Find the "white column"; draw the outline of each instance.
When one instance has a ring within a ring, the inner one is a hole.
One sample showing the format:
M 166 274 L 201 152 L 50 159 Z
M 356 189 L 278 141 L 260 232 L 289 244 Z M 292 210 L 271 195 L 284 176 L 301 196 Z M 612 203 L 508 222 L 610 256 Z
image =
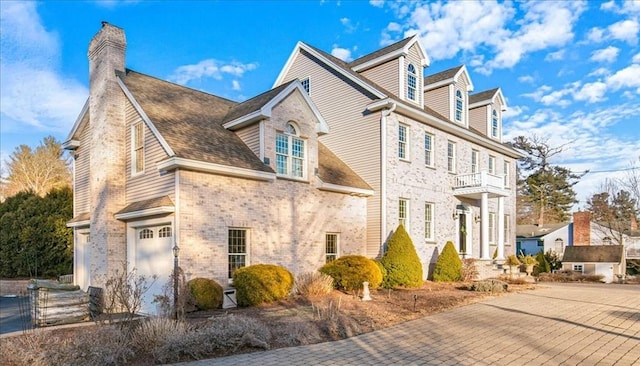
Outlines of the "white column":
M 489 230 L 488 226 L 489 222 L 488 201 L 488 193 L 484 192 L 481 198 L 481 248 L 480 255 L 481 259 L 490 259 L 489 248 Z
M 497 220 L 498 224 L 498 233 L 497 237 L 498 241 L 497 254 L 497 260 L 504 260 L 504 241 L 505 243 L 504 232 L 505 225 L 504 218 L 504 197 L 498 197 L 498 216 Z

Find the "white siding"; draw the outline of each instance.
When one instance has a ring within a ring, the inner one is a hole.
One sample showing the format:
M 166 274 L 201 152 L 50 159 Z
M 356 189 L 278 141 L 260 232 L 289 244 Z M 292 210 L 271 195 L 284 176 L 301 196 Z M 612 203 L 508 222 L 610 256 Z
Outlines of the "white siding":
M 447 85 L 442 87 L 438 88 L 425 92 L 425 106 L 429 107 L 443 116 L 449 119 L 450 112 L 449 89 Z
M 398 80 L 399 76 L 399 59 L 395 59 L 361 72 L 362 75 L 395 95 L 399 95 L 399 84 Z
M 90 133 L 90 127 L 88 121 L 83 126 L 80 135 L 80 145 L 75 152 L 75 175 L 74 200 L 75 202 L 74 215 L 82 213 L 90 212 L 90 202 L 89 198 L 90 180 L 90 142 L 91 138 Z
M 260 157 L 260 123 L 255 123 L 255 124 L 239 130 L 235 132 L 245 144 L 253 151 L 256 156 Z
M 487 113 L 488 106 L 482 106 L 469 110 L 469 121 L 470 127 L 472 127 L 483 134 L 487 135 Z

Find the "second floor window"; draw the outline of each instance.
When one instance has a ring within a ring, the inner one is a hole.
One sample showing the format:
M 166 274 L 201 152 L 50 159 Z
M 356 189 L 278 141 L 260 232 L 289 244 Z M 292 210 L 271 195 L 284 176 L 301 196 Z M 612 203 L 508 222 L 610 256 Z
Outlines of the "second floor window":
M 496 110 L 494 108 L 492 115 L 492 119 L 491 136 L 495 138 L 499 137 L 498 136 L 498 130 L 499 126 L 498 121 L 498 115 Z
M 304 178 L 306 169 L 305 150 L 305 141 L 298 136 L 298 132 L 296 128 L 292 123 L 288 123 L 284 133 L 277 133 L 276 138 L 276 168 L 279 175 L 287 176 L 295 178 Z
M 496 174 L 496 157 L 494 156 L 489 156 L 488 165 L 488 170 L 490 174 Z
M 433 147 L 434 136 L 430 134 L 425 134 L 424 140 L 425 158 L 425 165 L 431 167 L 433 167 L 434 163 L 433 154 L 434 154 Z
M 479 172 L 478 167 L 479 151 L 475 150 L 472 150 L 471 161 L 471 173 L 477 173 Z
M 456 91 L 455 106 L 455 118 L 456 122 L 463 122 L 463 107 L 464 105 L 462 92 L 459 90 Z
M 142 173 L 144 170 L 144 127 L 143 123 L 138 123 L 132 126 L 132 137 L 131 142 L 132 152 L 132 174 Z
M 450 141 L 448 141 L 447 148 L 447 169 L 449 173 L 455 173 L 456 171 L 456 147 L 454 142 Z
M 409 130 L 407 126 L 403 125 L 399 125 L 398 134 L 398 156 L 400 159 L 404 159 L 408 160 L 409 156 L 408 145 L 407 143 L 408 139 L 408 132 Z
M 417 78 L 415 67 L 411 64 L 409 64 L 407 70 L 407 98 L 411 100 L 416 100 Z

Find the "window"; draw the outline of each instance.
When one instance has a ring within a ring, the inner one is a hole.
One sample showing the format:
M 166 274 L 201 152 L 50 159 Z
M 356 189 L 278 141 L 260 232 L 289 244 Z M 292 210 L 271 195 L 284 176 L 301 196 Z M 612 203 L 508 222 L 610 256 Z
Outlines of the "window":
M 400 159 L 409 160 L 409 153 L 407 141 L 408 141 L 408 136 L 409 128 L 404 125 L 399 125 L 398 134 L 398 156 Z
M 498 136 L 498 115 L 496 110 L 494 108 L 492 115 L 492 119 L 491 136 L 495 138 L 499 137 Z
M 563 252 L 564 244 L 564 242 L 562 238 L 559 238 L 555 239 L 555 251 L 561 253 Z
M 510 186 L 510 163 L 506 161 L 504 161 L 503 164 L 503 172 L 504 186 L 505 188 L 509 188 Z
M 472 150 L 471 161 L 471 173 L 477 173 L 479 172 L 478 167 L 479 151 L 475 150 Z
M 339 239 L 338 234 L 334 233 L 327 233 L 325 239 L 325 245 L 326 263 L 330 262 L 338 258 L 338 240 Z
M 142 173 L 144 170 L 144 127 L 143 123 L 138 123 L 132 126 L 132 139 L 131 143 L 132 149 L 132 173 L 135 174 Z
M 603 240 L 603 245 L 611 245 L 612 243 L 612 239 L 609 237 L 604 237 Z
M 399 212 L 398 214 L 399 224 L 402 224 L 407 232 L 408 232 L 409 221 L 408 219 L 409 205 L 409 201 L 405 199 L 400 199 L 399 202 Z
M 425 165 L 433 168 L 434 162 L 433 156 L 434 152 L 433 145 L 434 137 L 433 135 L 426 133 L 425 134 L 424 140 L 425 158 Z
M 509 242 L 510 234 L 510 216 L 507 214 L 505 214 L 504 217 L 504 242 L 505 244 Z
M 301 82 L 302 86 L 307 93 L 308 95 L 310 92 L 310 82 L 308 77 L 306 78 L 301 80 Z
M 165 238 L 172 237 L 172 230 L 170 226 L 167 226 L 160 229 L 158 235 L 161 238 Z
M 458 122 L 463 122 L 463 96 L 461 91 L 457 89 L 456 93 L 455 104 L 456 105 L 455 110 L 455 120 Z
M 573 267 L 573 271 L 580 272 L 582 273 L 583 271 L 583 265 L 581 264 L 573 264 L 572 269 Z
M 407 70 L 407 95 L 408 99 L 416 101 L 416 97 L 417 77 L 415 67 L 411 64 L 409 64 Z
M 456 171 L 456 147 L 454 142 L 450 141 L 448 141 L 447 150 L 447 169 L 449 173 L 455 173 Z
M 248 234 L 248 230 L 244 229 L 228 229 L 228 278 L 232 278 L 234 271 L 240 268 L 247 266 L 248 262 L 247 260 Z
M 139 232 L 139 239 L 151 239 L 154 237 L 153 232 L 151 229 L 144 229 Z
M 430 240 L 434 240 L 434 204 L 429 202 L 428 202 L 426 203 L 425 204 L 425 239 Z
M 492 243 L 496 243 L 496 213 L 492 212 L 493 213 L 489 213 L 488 232 L 489 242 Z
M 283 133 L 277 133 L 276 138 L 276 168 L 279 175 L 292 177 L 295 178 L 304 178 L 306 170 L 305 149 L 305 141 L 298 137 L 298 132 L 295 126 L 291 122 L 287 124 L 286 131 Z
M 488 166 L 488 170 L 490 174 L 494 174 L 495 176 L 496 170 L 496 158 L 497 157 L 489 155 Z

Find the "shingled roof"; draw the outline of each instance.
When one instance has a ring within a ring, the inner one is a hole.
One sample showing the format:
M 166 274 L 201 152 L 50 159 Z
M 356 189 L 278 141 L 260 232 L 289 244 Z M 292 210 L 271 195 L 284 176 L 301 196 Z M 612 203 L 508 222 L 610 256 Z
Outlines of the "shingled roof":
M 176 157 L 266 172 L 274 172 L 271 168 L 263 163 L 244 143 L 235 133 L 222 127 L 222 123 L 229 112 L 239 105 L 238 103 L 219 97 L 148 76 L 128 69 L 125 75 L 121 75 L 123 82 L 164 139 L 175 153 Z
M 342 186 L 371 190 L 373 189 L 356 173 L 325 146 L 319 142 L 318 145 L 318 153 L 319 157 L 318 176 L 323 182 Z
M 295 82 L 295 79 L 289 82 L 270 90 L 243 102 L 238 104 L 230 110 L 222 122 L 227 122 L 232 121 L 236 119 L 258 111 L 266 104 L 275 97 L 290 84 Z
M 432 75 L 426 76 L 424 79 L 424 86 L 432 84 L 445 80 L 453 78 L 463 67 L 463 65 L 460 65 L 443 71 Z
M 411 36 L 395 43 L 361 57 L 353 61 L 348 64 L 349 67 L 355 67 L 359 65 L 380 57 L 386 54 L 396 51 L 405 47 L 413 38 L 413 36 Z
M 568 225 L 569 225 L 569 221 L 564 223 L 548 224 L 543 226 L 533 225 L 517 225 L 516 230 L 516 236 L 523 238 L 537 238 L 542 237 L 556 231 L 557 230 Z
M 469 95 L 469 104 L 473 104 L 482 101 L 487 100 L 493 98 L 499 89 L 500 88 L 495 88 L 489 90 L 483 91 L 475 94 Z
M 624 252 L 624 246 L 620 245 L 599 245 L 595 246 L 566 246 L 562 261 L 562 262 L 585 263 L 619 263 L 622 261 Z

